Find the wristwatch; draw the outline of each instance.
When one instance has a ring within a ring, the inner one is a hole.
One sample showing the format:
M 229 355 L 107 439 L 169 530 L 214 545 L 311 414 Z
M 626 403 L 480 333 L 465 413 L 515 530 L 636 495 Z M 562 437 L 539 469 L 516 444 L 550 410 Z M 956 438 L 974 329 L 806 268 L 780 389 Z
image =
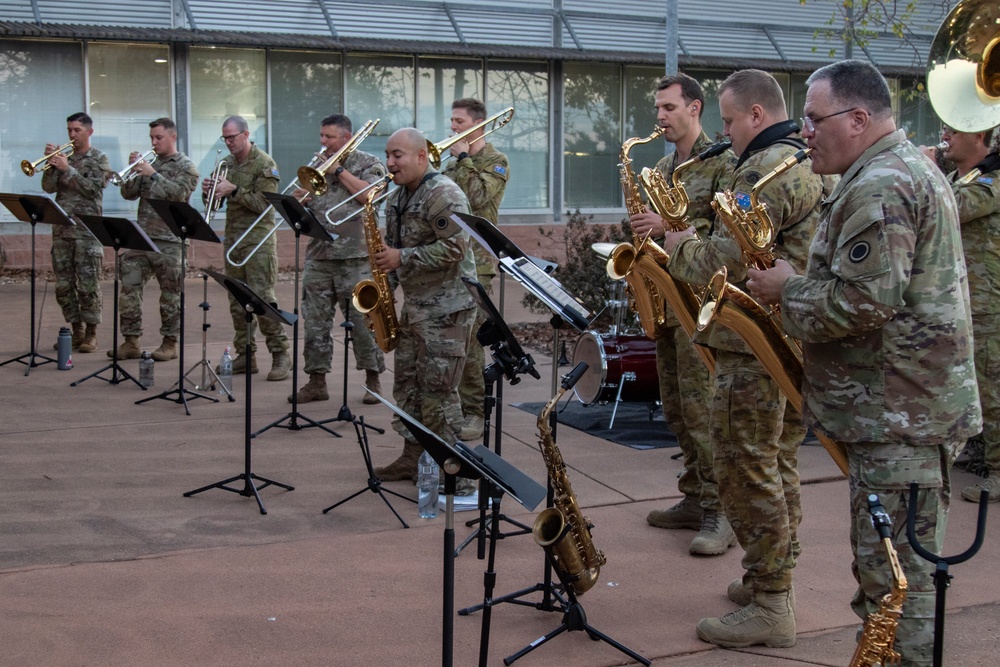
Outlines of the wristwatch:
M 339 178 L 339 177 L 345 170 L 343 166 L 338 166 L 338 167 L 333 174 Z
M 458 160 L 462 160 L 469 157 L 468 153 L 463 151 L 459 154 L 457 158 Z

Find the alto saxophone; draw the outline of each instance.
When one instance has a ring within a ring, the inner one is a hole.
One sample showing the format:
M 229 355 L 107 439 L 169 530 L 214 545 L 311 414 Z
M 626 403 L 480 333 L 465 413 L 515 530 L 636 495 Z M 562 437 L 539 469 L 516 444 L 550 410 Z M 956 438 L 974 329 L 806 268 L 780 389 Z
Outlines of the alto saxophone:
M 378 227 L 377 213 L 373 201 L 392 178 L 388 175 L 382 186 L 373 188 L 366 199 L 362 213 L 362 222 L 365 235 L 372 278 L 358 282 L 353 289 L 352 302 L 355 309 L 365 315 L 365 321 L 379 347 L 385 352 L 390 352 L 398 345 L 400 329 L 396 313 L 394 294 L 385 273 L 376 266 L 374 256 L 385 249 Z
M 908 583 L 891 540 L 891 521 L 879 501 L 877 495 L 871 494 L 868 499 L 873 524 L 880 535 L 891 568 L 893 579 L 892 589 L 881 600 L 879 609 L 866 618 L 863 632 L 850 663 L 849 667 L 883 667 L 900 664 L 901 656 L 894 648 L 896 631 L 902 608 L 907 596 Z
M 545 406 L 538 418 L 539 447 L 546 465 L 554 494 L 553 507 L 543 510 L 537 517 L 531 530 L 534 540 L 547 551 L 575 594 L 581 595 L 594 586 L 599 576 L 600 567 L 607 562 L 603 552 L 594 547 L 591 532 L 592 524 L 582 513 L 567 475 L 565 463 L 552 435 L 549 419 L 554 407 L 575 381 L 572 377 L 581 375 L 586 369 L 586 364 L 580 363 L 563 383 L 560 390 Z
M 803 378 L 802 353 L 799 343 L 784 334 L 777 305 L 768 310 L 743 291 L 729 282 L 727 267 L 722 267 L 710 280 L 698 313 L 698 329 L 703 332 L 715 323 L 728 327 L 742 338 L 779 387 L 793 408 L 802 415 L 803 401 L 801 391 Z M 741 247 L 744 262 L 750 267 L 764 270 L 773 266 L 776 256 L 773 251 L 774 225 L 767 212 L 767 205 L 758 200 L 759 191 L 771 181 L 806 158 L 812 149 L 803 149 L 785 160 L 755 184 L 750 195 L 750 209 L 745 211 L 737 203 L 731 190 L 716 194 L 713 207 Z M 814 428 L 814 434 L 831 456 L 844 474 L 848 475 L 846 448 Z

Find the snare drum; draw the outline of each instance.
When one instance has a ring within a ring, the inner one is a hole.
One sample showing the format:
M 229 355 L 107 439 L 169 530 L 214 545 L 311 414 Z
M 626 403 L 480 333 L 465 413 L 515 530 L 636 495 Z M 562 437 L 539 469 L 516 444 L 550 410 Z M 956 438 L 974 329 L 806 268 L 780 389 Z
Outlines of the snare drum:
M 619 385 L 621 389 L 620 397 L 623 401 L 644 402 L 654 402 L 660 399 L 656 365 L 655 342 L 641 335 L 623 335 L 603 334 L 587 331 L 579 339 L 573 351 L 573 366 L 582 361 L 588 362 L 588 369 L 574 387 L 577 398 L 585 405 L 614 401 L 619 394 Z

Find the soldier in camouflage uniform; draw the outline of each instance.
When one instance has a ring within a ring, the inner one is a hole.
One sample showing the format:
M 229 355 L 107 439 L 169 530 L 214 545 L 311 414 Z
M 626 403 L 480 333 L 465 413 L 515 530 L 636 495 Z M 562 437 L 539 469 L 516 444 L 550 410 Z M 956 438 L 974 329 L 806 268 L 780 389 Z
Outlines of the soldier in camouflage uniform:
M 728 647 L 762 644 L 784 648 L 796 643 L 791 574 L 800 550 L 796 532 L 802 516 L 796 453 L 805 433 L 800 416 L 789 410 L 777 384 L 737 333 L 719 325 L 709 329 L 708 342 L 717 352 L 716 380 L 710 415 L 712 445 L 715 456 L 715 470 L 723 506 L 744 551 L 744 576 L 729 585 L 728 597 L 744 607 L 723 617 L 702 619 L 696 628 L 701 640 Z M 744 70 L 729 76 L 720 88 L 720 108 L 726 135 L 732 139 L 734 152 L 740 155 L 730 188 L 740 206 L 749 207 L 752 187 L 777 165 L 803 147 L 796 124 L 788 119 L 781 87 L 771 75 L 758 70 Z M 775 253 L 803 269 L 825 188 L 824 180 L 801 163 L 780 175 L 757 194 L 760 201 L 766 204 L 776 232 Z M 727 267 L 731 283 L 741 286 L 747 273 L 739 244 L 720 218 L 706 242 L 680 231 L 666 235 L 664 248 L 673 255 L 667 267 L 673 276 L 694 284 L 705 284 L 720 267 Z
M 894 640 L 905 667 L 928 666 L 933 663 L 934 565 L 915 554 L 906 537 L 908 486 L 915 481 L 920 487 L 916 509 L 916 533 L 928 551 L 941 553 L 950 499 L 950 468 L 967 438 L 979 432 L 981 424 L 972 339 L 972 325 L 956 203 L 944 175 L 895 128 L 888 85 L 872 65 L 859 61 L 844 61 L 823 67 L 808 78 L 802 131 L 812 149 L 812 168 L 818 173 L 843 175 L 838 186 L 824 204 L 804 277 L 780 260 L 771 270 L 751 272 L 750 291 L 764 303 L 780 303 L 785 332 L 803 341 L 804 363 L 803 397 L 807 423 L 847 445 L 850 473 L 852 571 L 860 584 L 851 606 L 862 619 L 878 609 L 892 582 L 891 570 L 867 508 L 867 494 L 878 494 L 894 525 L 894 546 L 910 586 Z
M 507 157 L 490 143 L 483 140 L 486 127 L 479 129 L 451 145 L 450 153 L 455 159 L 448 162 L 442 174 L 454 180 L 467 196 L 472 213 L 497 225 L 499 216 L 498 211 L 509 176 L 509 165 Z M 475 334 L 486 319 L 478 309 L 473 329 L 474 334 L 470 345 L 459 389 L 465 421 L 462 439 L 473 439 L 482 435 L 484 424 L 485 383 L 483 373 L 485 365 L 485 349 L 476 339 Z M 462 98 L 452 103 L 451 131 L 458 134 L 486 120 L 486 108 L 483 102 L 474 98 Z M 497 271 L 497 260 L 476 241 L 471 240 L 475 257 L 477 278 L 491 296 L 493 292 L 492 281 Z
M 387 166 L 398 186 L 387 202 L 386 248 L 374 256 L 379 270 L 394 273 L 403 291 L 400 341 L 395 353 L 395 379 L 393 393 L 397 405 L 448 442 L 454 442 L 464 421 L 458 389 L 475 317 L 474 302 L 462 278 L 474 279 L 475 265 L 469 235 L 449 218 L 452 213 L 467 213 L 469 208 L 466 196 L 452 180 L 436 172 L 428 163 L 426 139 L 417 129 L 405 128 L 394 132 L 386 146 Z M 376 474 L 384 480 L 408 479 L 416 474 L 417 462 L 422 449 L 398 418 L 394 417 L 393 428 L 404 437 L 404 453 L 387 467 L 376 469 Z
M 656 334 L 656 359 L 662 408 L 666 422 L 677 438 L 683 457 L 684 470 L 678 481 L 678 488 L 684 495 L 680 502 L 665 510 L 652 510 L 647 517 L 647 522 L 655 526 L 671 529 L 689 528 L 699 531 L 689 546 L 689 552 L 698 555 L 717 555 L 725 553 L 737 541 L 722 507 L 713 467 L 714 461 L 709 434 L 709 408 L 713 385 L 713 379 L 691 340 L 672 311 L 668 306 L 664 324 Z M 659 125 L 664 128 L 663 139 L 675 145 L 676 151 L 660 160 L 656 166 L 670 184 L 675 167 L 713 145 L 700 126 L 705 103 L 703 90 L 696 80 L 684 73 L 662 77 L 656 86 L 655 101 Z M 698 163 L 682 172 L 681 178 L 689 199 L 687 217 L 700 236 L 707 236 L 712 215 L 711 200 L 714 194 L 729 185 L 736 156 L 728 150 L 721 155 Z M 659 240 L 666 231 L 663 219 L 653 211 L 630 217 L 633 232 L 640 237 L 650 234 Z
M 52 229 L 52 262 L 56 280 L 55 294 L 65 320 L 72 325 L 72 348 L 86 354 L 98 350 L 97 325 L 102 321 L 102 294 L 100 288 L 103 254 L 102 245 L 79 218 L 79 214 L 101 215 L 103 208 L 103 193 L 110 171 L 109 161 L 105 154 L 90 145 L 90 139 L 93 133 L 93 121 L 89 115 L 81 112 L 67 117 L 67 130 L 69 138 L 73 143 L 73 153 L 68 156 L 58 153 L 48 160 L 49 168 L 42 172 L 42 190 L 56 194 L 56 201 L 75 222 L 75 226 L 54 225 Z M 48 144 L 45 149 L 46 155 L 58 150 L 59 146 Z
M 962 498 L 978 503 L 981 490 L 988 490 L 990 502 L 1000 502 L 1000 391 L 995 380 L 1000 373 L 1000 154 L 989 150 L 994 130 L 965 134 L 945 126 L 941 137 L 948 145 L 942 156 L 958 168 L 948 175 L 958 206 L 964 252 L 967 267 L 975 346 L 975 361 L 983 419 L 982 440 L 989 477 L 962 490 Z M 935 150 L 921 147 L 922 151 L 933 160 Z
M 233 249 L 234 244 L 270 205 L 262 193 L 278 191 L 279 172 L 273 159 L 250 141 L 247 121 L 239 116 L 229 116 L 222 125 L 222 137 L 231 153 L 220 162 L 229 170 L 215 185 L 215 198 L 226 200 L 226 215 L 224 245 L 234 263 L 246 262 L 240 267 L 226 262 L 225 274 L 244 282 L 267 303 L 276 303 L 274 289 L 278 272 L 277 240 L 274 234 L 247 260 L 247 256 L 271 230 L 274 224 L 274 210 L 269 210 L 262 221 Z M 233 348 L 238 355 L 233 362 L 233 373 L 257 373 L 256 348 L 252 325 L 248 330 L 245 310 L 230 293 L 229 300 L 234 331 Z M 270 381 L 281 381 L 288 377 L 291 368 L 287 336 L 281 323 L 269 318 L 256 317 L 256 323 L 264 337 L 272 358 L 272 366 L 266 379 Z M 205 178 L 202 183 L 202 197 L 205 202 L 213 184 L 213 178 Z M 249 360 L 245 353 L 248 337 L 250 346 Z
M 304 189 L 296 190 L 295 197 L 305 197 L 305 204 L 335 238 L 331 243 L 311 238 L 307 247 L 302 286 L 304 329 L 304 369 L 310 380 L 298 393 L 297 402 L 302 403 L 329 399 L 325 376 L 331 371 L 333 344 L 331 333 L 338 304 L 344 317 L 353 324 L 354 355 L 357 369 L 366 371 L 366 387 L 381 395 L 379 376 L 385 369 L 384 355 L 366 324 L 364 316 L 351 305 L 354 286 L 362 280 L 371 279 L 368 249 L 360 212 L 371 191 L 362 194 L 359 201 L 351 197 L 367 186 L 384 178 L 387 170 L 376 156 L 354 149 L 343 162 L 331 164 L 325 172 L 328 189 L 323 195 L 314 196 Z M 324 160 L 332 156 L 352 139 L 352 121 L 341 113 L 324 118 L 321 124 L 321 143 L 325 149 Z M 332 216 L 334 220 L 346 220 L 334 228 L 328 222 L 325 211 L 348 200 Z M 362 402 L 368 404 L 378 403 L 377 399 L 366 392 Z
M 177 357 L 177 341 L 180 331 L 180 296 L 184 274 L 181 242 L 170 230 L 146 199 L 151 198 L 186 202 L 197 187 L 199 175 L 193 161 L 176 149 L 177 137 L 175 124 L 170 118 L 159 118 L 149 123 L 151 143 L 156 155 L 155 163 L 142 161 L 134 167 L 135 177 L 121 185 L 121 196 L 127 200 L 140 200 L 137 216 L 138 224 L 158 247 L 160 253 L 126 250 L 121 259 L 120 329 L 125 339 L 116 352 L 119 359 L 139 358 L 140 354 L 139 340 L 142 334 L 142 295 L 145 286 L 154 274 L 160 287 L 161 346 L 151 354 L 156 361 L 166 361 Z M 129 156 L 129 165 L 138 160 L 141 154 L 134 152 Z

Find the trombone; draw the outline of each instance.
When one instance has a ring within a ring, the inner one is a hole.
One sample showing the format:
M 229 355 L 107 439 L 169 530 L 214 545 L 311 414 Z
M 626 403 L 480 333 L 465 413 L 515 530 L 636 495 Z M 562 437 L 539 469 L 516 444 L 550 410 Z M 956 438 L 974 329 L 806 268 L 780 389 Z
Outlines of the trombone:
M 336 221 L 331 220 L 330 214 L 336 210 L 344 206 L 353 200 L 367 192 L 385 185 L 393 180 L 393 174 L 387 174 L 374 182 L 366 186 L 354 194 L 335 205 L 325 211 L 325 220 L 332 226 L 338 226 L 343 223 L 363 212 L 363 207 L 357 211 Z M 371 201 L 370 203 L 375 210 L 377 210 L 381 202 L 392 193 L 387 191 Z
M 152 156 L 148 163 L 152 164 L 156 160 L 155 149 L 150 149 L 121 171 L 111 175 L 109 180 L 112 185 L 119 186 L 132 180 L 139 174 L 134 168 Z
M 273 209 L 273 205 L 269 205 L 264 210 L 248 227 L 226 252 L 225 259 L 233 267 L 243 267 L 252 257 L 277 230 L 281 224 L 279 220 L 268 233 L 250 252 L 242 261 L 236 262 L 232 259 L 231 254 L 267 215 Z M 320 163 L 324 160 L 323 153 L 325 149 L 322 145 L 308 165 L 311 167 Z M 285 194 L 298 188 L 300 184 L 297 177 L 283 189 L 280 194 Z M 299 201 L 305 198 L 304 195 Z
M 221 149 L 218 149 L 216 162 L 211 176 L 212 184 L 206 200 L 205 218 L 207 222 L 211 222 L 215 213 L 222 208 L 223 198 L 216 196 L 216 191 L 220 180 L 226 178 L 228 174 L 228 163 L 221 161 Z
M 428 140 L 428 153 L 429 161 L 435 169 L 439 169 L 442 162 L 442 154 L 454 144 L 462 140 L 479 129 L 489 126 L 482 136 L 474 140 L 477 141 L 508 124 L 514 115 L 514 107 L 508 107 L 460 133 L 450 137 L 436 144 L 432 143 Z
M 58 154 L 64 154 L 68 157 L 74 150 L 72 141 L 71 140 L 54 151 L 33 162 L 23 159 L 20 165 L 23 172 L 26 176 L 31 177 L 38 171 L 44 171 L 50 169 L 51 165 L 47 164 L 40 170 L 36 169 L 39 164 L 48 160 Z
M 364 126 L 333 155 L 317 167 L 307 166 L 301 167 L 298 171 L 297 176 L 303 187 L 313 194 L 319 196 L 325 194 L 329 187 L 326 181 L 326 171 L 335 163 L 343 164 L 351 153 L 368 137 L 380 120 L 376 119 L 367 121 Z

